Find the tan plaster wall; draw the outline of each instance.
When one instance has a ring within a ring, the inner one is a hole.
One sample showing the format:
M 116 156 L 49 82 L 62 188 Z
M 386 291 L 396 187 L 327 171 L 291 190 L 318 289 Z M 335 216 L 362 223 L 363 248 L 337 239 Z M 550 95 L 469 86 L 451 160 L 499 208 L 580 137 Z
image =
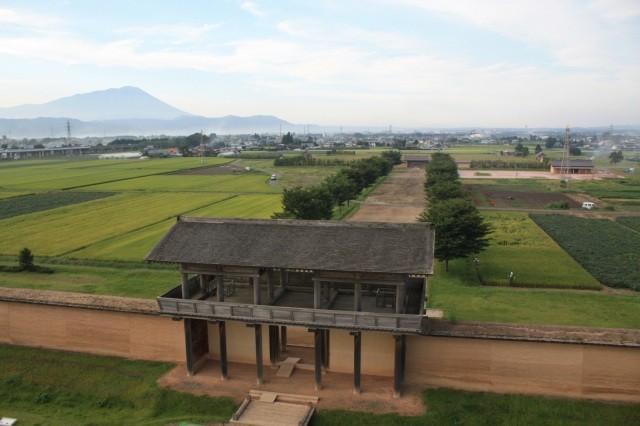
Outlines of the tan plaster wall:
M 633 402 L 640 402 L 640 349 L 625 347 L 606 347 L 585 345 L 475 339 L 407 336 L 406 371 L 405 379 L 407 383 L 503 393 L 523 393 L 576 398 L 603 399 Z
M 82 352 L 104 355 L 111 355 L 139 359 L 178 362 L 183 362 L 185 357 L 183 324 L 164 317 L 124 312 L 93 310 L 89 309 L 10 302 L 0 302 L 0 341 L 12 344 Z
M 226 321 L 226 338 L 227 356 L 228 362 L 235 362 L 255 364 L 255 331 L 253 327 L 247 327 L 245 323 L 241 322 Z M 219 328 L 218 324 L 212 324 L 208 324 L 209 340 L 209 358 L 218 360 L 220 359 L 219 342 Z M 266 366 L 270 361 L 270 352 L 268 326 L 262 325 L 262 330 L 263 362 Z

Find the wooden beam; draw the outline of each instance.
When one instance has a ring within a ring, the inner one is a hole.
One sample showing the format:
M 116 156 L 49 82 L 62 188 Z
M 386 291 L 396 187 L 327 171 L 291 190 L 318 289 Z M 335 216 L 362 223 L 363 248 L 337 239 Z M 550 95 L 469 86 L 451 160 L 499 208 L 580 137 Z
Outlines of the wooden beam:
M 400 397 L 402 394 L 402 371 L 404 367 L 403 365 L 403 358 L 402 354 L 403 350 L 402 345 L 403 347 L 404 335 L 394 335 L 395 346 L 394 367 L 394 397 Z
M 280 325 L 281 341 L 281 348 L 282 352 L 286 352 L 287 350 L 287 326 L 283 326 L 285 325 L 281 326 Z
M 321 294 L 320 296 L 321 290 L 321 283 L 317 281 L 315 282 L 314 283 L 314 309 L 320 309 L 321 303 Z
M 404 311 L 404 304 L 405 296 L 404 298 L 405 293 L 406 285 L 403 284 L 396 287 L 396 303 L 395 301 L 396 309 L 396 314 L 402 314 Z
M 260 385 L 263 383 L 263 370 L 262 347 L 262 328 L 261 324 L 255 324 L 253 325 L 255 332 L 255 340 L 256 360 L 257 384 Z
M 186 317 L 184 320 L 185 341 L 186 357 L 186 364 L 187 372 L 189 376 L 193 376 L 195 372 L 194 368 L 195 362 L 193 348 L 192 323 L 191 325 L 192 320 Z
M 204 295 L 208 294 L 207 277 L 207 275 L 203 274 L 199 274 L 199 284 L 201 293 L 206 294 Z
M 315 329 L 314 331 L 313 329 L 314 335 L 315 363 L 314 365 L 315 375 L 315 390 L 319 390 L 322 389 L 322 376 L 321 378 L 322 370 L 322 353 L 323 345 L 322 340 L 323 330 Z
M 275 290 L 274 292 L 273 271 L 269 268 L 267 275 L 267 279 L 268 295 L 267 299 L 269 304 L 274 298 Z
M 361 394 L 361 331 L 350 332 L 354 337 L 354 394 Z
M 269 343 L 270 361 L 271 365 L 275 365 L 279 360 L 279 333 L 278 326 L 274 325 L 268 325 L 269 335 Z
M 323 370 L 328 368 L 329 366 L 329 356 L 330 346 L 329 348 L 330 342 L 330 330 L 328 329 L 324 329 L 323 331 L 322 342 L 323 346 L 322 359 L 322 364 Z
M 259 277 L 254 277 L 253 280 L 253 303 L 256 305 L 260 305 L 261 303 L 260 279 Z
M 220 358 L 221 366 L 221 379 L 225 382 L 228 378 L 228 363 L 227 358 L 226 335 L 226 325 L 225 321 L 218 321 L 219 335 Z
M 355 283 L 354 296 L 354 311 L 361 311 L 362 307 L 361 301 L 362 293 L 362 285 L 359 281 Z
M 189 283 L 188 274 L 186 273 L 181 273 L 181 280 L 182 298 L 185 299 L 189 299 L 190 294 L 189 293 Z
M 225 295 L 224 292 L 224 275 L 217 275 L 216 279 L 217 293 L 217 301 L 222 302 L 224 302 Z

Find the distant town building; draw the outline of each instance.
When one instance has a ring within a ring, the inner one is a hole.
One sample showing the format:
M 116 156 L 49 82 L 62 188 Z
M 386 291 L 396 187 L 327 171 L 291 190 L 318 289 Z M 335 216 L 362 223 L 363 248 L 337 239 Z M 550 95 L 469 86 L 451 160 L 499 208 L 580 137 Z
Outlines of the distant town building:
M 570 160 L 569 165 L 569 174 L 590 174 L 594 173 L 594 164 L 592 160 Z M 550 172 L 553 174 L 561 174 L 561 160 L 551 160 L 550 163 Z

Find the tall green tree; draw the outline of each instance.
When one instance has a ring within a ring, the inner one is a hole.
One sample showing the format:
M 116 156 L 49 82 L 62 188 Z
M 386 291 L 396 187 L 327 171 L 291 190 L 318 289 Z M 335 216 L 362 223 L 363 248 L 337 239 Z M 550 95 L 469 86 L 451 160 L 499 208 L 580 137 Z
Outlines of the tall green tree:
M 333 198 L 326 188 L 319 186 L 313 186 L 306 188 L 298 187 L 285 189 L 282 196 L 283 212 L 274 214 L 272 217 L 277 218 L 284 218 L 308 220 L 326 220 L 331 219 L 333 212 Z
M 429 222 L 435 231 L 435 257 L 439 260 L 445 262 L 445 271 L 448 271 L 448 261 L 458 258 L 462 258 L 481 251 L 489 245 L 487 236 L 491 230 L 488 224 L 486 224 L 471 200 L 467 198 L 455 198 L 431 204 L 427 210 L 421 214 L 418 221 Z
M 429 205 L 445 200 L 457 198 L 465 198 L 469 196 L 468 190 L 467 192 L 458 180 L 448 181 L 444 181 L 437 182 L 426 188 L 425 191 Z
M 615 164 L 621 162 L 623 159 L 623 154 L 621 150 L 617 151 L 612 151 L 609 156 L 610 162 L 611 163 Z
M 341 208 L 346 203 L 348 204 L 349 200 L 356 198 L 358 194 L 357 188 L 355 182 L 351 181 L 345 174 L 336 174 L 326 178 L 323 184 L 324 188 L 330 193 L 334 200 L 335 204 Z

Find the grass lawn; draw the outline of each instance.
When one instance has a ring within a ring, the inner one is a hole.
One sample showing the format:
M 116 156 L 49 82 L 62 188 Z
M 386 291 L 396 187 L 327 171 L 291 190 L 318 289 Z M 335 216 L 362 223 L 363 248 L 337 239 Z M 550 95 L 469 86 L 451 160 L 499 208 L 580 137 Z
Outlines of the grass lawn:
M 516 277 L 515 286 L 522 287 L 575 288 L 600 290 L 603 286 L 592 276 L 531 220 L 525 213 L 517 212 L 482 212 L 483 216 L 491 226 L 493 230 L 489 237 L 491 245 L 478 256 L 480 260 L 479 269 L 485 285 L 508 286 L 508 274 L 513 271 Z
M 27 272 L 14 273 L 0 272 L 0 286 L 6 287 L 61 291 L 153 299 L 179 284 L 180 278 L 177 270 L 146 268 L 144 264 L 140 265 L 127 264 L 108 266 L 91 266 L 68 264 L 47 264 L 54 270 L 54 274 L 46 274 Z M 4 260 L 2 264 L 16 264 Z M 40 264 L 36 258 L 36 264 Z
M 185 421 L 203 423 L 228 421 L 237 408 L 235 402 L 229 398 L 214 398 L 192 395 L 159 388 L 154 382 L 174 366 L 166 363 L 138 361 L 37 349 L 0 345 L 0 414 L 5 417 L 18 418 L 18 425 L 112 425 L 116 424 L 141 425 L 158 425 L 177 424 Z
M 630 425 L 640 423 L 640 405 L 629 405 L 584 401 L 567 400 L 518 395 L 505 395 L 475 392 L 468 392 L 444 389 L 429 389 L 423 392 L 423 398 L 427 413 L 420 416 L 403 417 L 396 414 L 376 415 L 364 412 L 353 412 L 341 410 L 321 410 L 314 415 L 312 426 L 331 425 L 517 425 L 581 425 L 588 424 L 611 425 Z
M 454 320 L 513 323 L 548 324 L 574 326 L 640 329 L 640 293 L 612 294 L 581 290 L 525 289 L 481 286 L 469 259 L 459 259 L 449 262 L 449 272 L 445 274 L 443 262 L 436 265 L 436 274 L 428 280 L 429 290 L 428 306 L 443 309 L 447 318 Z

